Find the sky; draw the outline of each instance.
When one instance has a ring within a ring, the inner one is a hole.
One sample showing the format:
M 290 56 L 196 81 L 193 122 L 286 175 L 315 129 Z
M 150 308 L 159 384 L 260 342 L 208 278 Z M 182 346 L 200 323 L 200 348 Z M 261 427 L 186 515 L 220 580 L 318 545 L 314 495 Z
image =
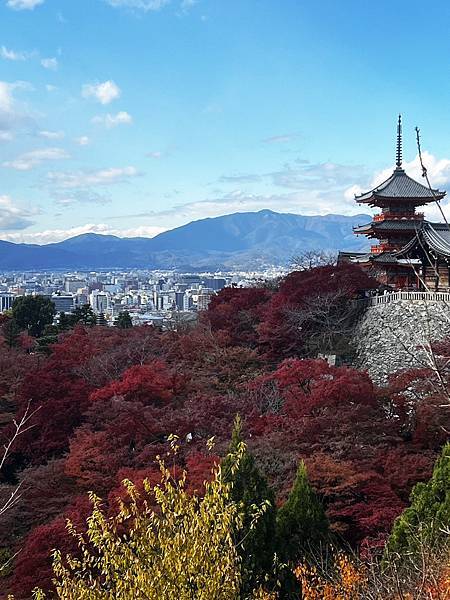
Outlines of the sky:
M 354 194 L 366 190 L 390 174 L 394 165 L 397 114 L 403 114 L 405 166 L 409 174 L 420 180 L 414 126 L 420 126 L 425 160 L 434 187 L 450 187 L 450 5 L 447 1 L 357 0 L 275 0 L 0 0 L 0 239 L 31 243 L 52 243 L 85 232 L 148 237 L 196 219 L 264 209 L 309 215 L 335 213 L 351 215 L 365 211 L 354 202 Z

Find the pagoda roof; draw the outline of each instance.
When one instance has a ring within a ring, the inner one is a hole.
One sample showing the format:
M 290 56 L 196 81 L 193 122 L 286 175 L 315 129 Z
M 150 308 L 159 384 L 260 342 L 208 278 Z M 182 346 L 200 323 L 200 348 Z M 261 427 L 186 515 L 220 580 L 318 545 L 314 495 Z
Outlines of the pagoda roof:
M 417 204 L 424 204 L 432 201 L 436 199 L 442 199 L 446 193 L 435 189 L 431 190 L 426 186 L 416 181 L 407 175 L 403 168 L 397 166 L 390 177 L 373 189 L 354 198 L 359 203 L 366 203 L 376 205 L 377 199 L 389 199 L 393 200 L 398 199 L 403 199 L 421 201 Z
M 423 221 L 418 219 L 417 220 L 407 219 L 393 219 L 395 220 L 373 221 L 365 225 L 354 227 L 353 230 L 355 234 L 366 234 L 375 231 L 395 231 L 404 230 L 408 231 L 413 230 L 417 230 L 422 227 Z
M 351 262 L 360 263 L 365 263 L 369 262 L 373 263 L 392 264 L 398 264 L 399 260 L 394 253 L 390 252 L 383 252 L 375 254 L 369 252 L 355 257 Z
M 446 258 L 450 258 L 450 227 L 445 223 L 438 223 L 424 222 L 422 228 L 418 231 L 414 237 L 406 246 L 396 253 L 397 256 L 401 256 L 406 254 L 418 243 L 421 247 L 425 244 L 438 255 L 445 256 Z
M 436 229 L 430 222 L 423 230 L 424 237 L 428 242 L 430 246 L 433 250 L 439 254 L 444 255 L 450 258 L 450 231 L 447 225 L 445 224 L 445 228 L 440 227 Z

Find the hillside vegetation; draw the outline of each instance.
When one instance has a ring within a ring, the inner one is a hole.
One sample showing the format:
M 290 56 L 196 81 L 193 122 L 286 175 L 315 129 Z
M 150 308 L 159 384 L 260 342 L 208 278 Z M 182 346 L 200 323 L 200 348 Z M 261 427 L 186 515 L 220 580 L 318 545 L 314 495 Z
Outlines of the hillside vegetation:
M 450 428 L 448 356 L 450 341 L 436 347 L 436 371 L 424 369 L 395 374 L 387 388 L 377 388 L 366 373 L 347 366 L 331 366 L 316 356 L 338 349 L 352 356 L 352 334 L 362 292 L 378 285 L 353 264 L 295 271 L 271 288 L 227 288 L 218 294 L 193 330 L 163 331 L 150 327 L 120 329 L 69 323 L 45 343 L 28 331 L 11 334 L 10 317 L 3 317 L 0 356 L 1 441 L 12 442 L 1 468 L 0 506 L 15 498 L 0 514 L 0 588 L 20 600 L 30 598 L 34 588 L 36 597 L 85 598 L 236 599 L 240 598 L 373 599 L 449 599 L 450 449 L 446 444 Z

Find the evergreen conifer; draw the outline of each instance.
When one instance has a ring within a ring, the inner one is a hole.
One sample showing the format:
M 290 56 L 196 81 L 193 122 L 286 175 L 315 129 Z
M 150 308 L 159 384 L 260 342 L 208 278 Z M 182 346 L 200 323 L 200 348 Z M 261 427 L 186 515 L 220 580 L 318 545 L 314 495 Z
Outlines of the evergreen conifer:
M 53 321 L 56 311 L 54 303 L 48 298 L 39 295 L 35 296 L 23 296 L 15 298 L 12 308 L 12 314 L 15 321 L 21 330 L 26 330 L 28 334 L 34 337 L 40 337 L 43 333 L 46 325 L 53 323 Z
M 294 563 L 319 547 L 321 543 L 325 541 L 329 533 L 329 524 L 323 506 L 309 482 L 305 465 L 302 460 L 299 466 L 294 484 L 287 500 L 278 511 L 277 520 L 277 531 L 278 553 L 283 561 Z
M 2 328 L 2 332 L 6 345 L 10 348 L 17 346 L 19 341 L 20 332 L 20 328 L 14 318 L 9 318 L 4 324 Z
M 115 326 L 121 329 L 128 329 L 133 327 L 133 325 L 131 317 L 128 311 L 122 311 L 124 312 L 120 312 L 115 322 Z
M 421 482 L 416 484 L 412 490 L 410 498 L 411 504 L 396 520 L 386 547 L 385 562 L 389 559 L 396 560 L 417 555 L 425 548 L 432 549 L 440 546 L 448 536 L 447 529 L 450 523 L 450 442 L 443 447 L 441 455 L 436 463 L 430 480 L 425 483 Z
M 91 327 L 95 326 L 97 321 L 94 313 L 91 306 L 89 304 L 85 304 L 82 306 L 76 308 L 74 312 L 71 316 L 71 325 L 73 326 L 78 323 L 80 323 L 83 325 Z
M 229 448 L 229 453 L 222 463 L 222 472 L 225 481 L 232 482 L 231 499 L 237 503 L 243 519 L 243 527 L 238 533 L 236 541 L 241 558 L 242 586 L 241 593 L 243 598 L 247 598 L 249 593 L 264 581 L 266 577 L 273 569 L 275 550 L 275 532 L 276 514 L 274 494 L 257 468 L 253 455 L 246 448 L 243 454 L 237 470 L 233 473 L 232 466 L 236 455 L 243 443 L 242 434 L 242 422 L 239 414 L 235 419 L 231 442 Z

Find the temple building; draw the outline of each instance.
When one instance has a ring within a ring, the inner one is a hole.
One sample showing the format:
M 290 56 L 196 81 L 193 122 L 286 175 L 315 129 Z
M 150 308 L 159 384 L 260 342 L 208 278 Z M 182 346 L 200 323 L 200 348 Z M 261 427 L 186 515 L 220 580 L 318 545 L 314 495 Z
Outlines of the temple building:
M 369 253 L 353 254 L 351 260 L 359 263 L 382 283 L 396 290 L 423 290 L 434 291 L 449 290 L 450 242 L 450 226 L 446 223 L 433 223 L 425 220 L 423 212 L 417 212 L 418 208 L 443 199 L 446 193 L 423 185 L 408 176 L 402 166 L 402 132 L 401 117 L 399 116 L 397 131 L 396 166 L 391 176 L 372 190 L 355 197 L 356 202 L 378 208 L 379 212 L 375 215 L 370 223 L 354 228 L 354 233 L 376 240 Z

